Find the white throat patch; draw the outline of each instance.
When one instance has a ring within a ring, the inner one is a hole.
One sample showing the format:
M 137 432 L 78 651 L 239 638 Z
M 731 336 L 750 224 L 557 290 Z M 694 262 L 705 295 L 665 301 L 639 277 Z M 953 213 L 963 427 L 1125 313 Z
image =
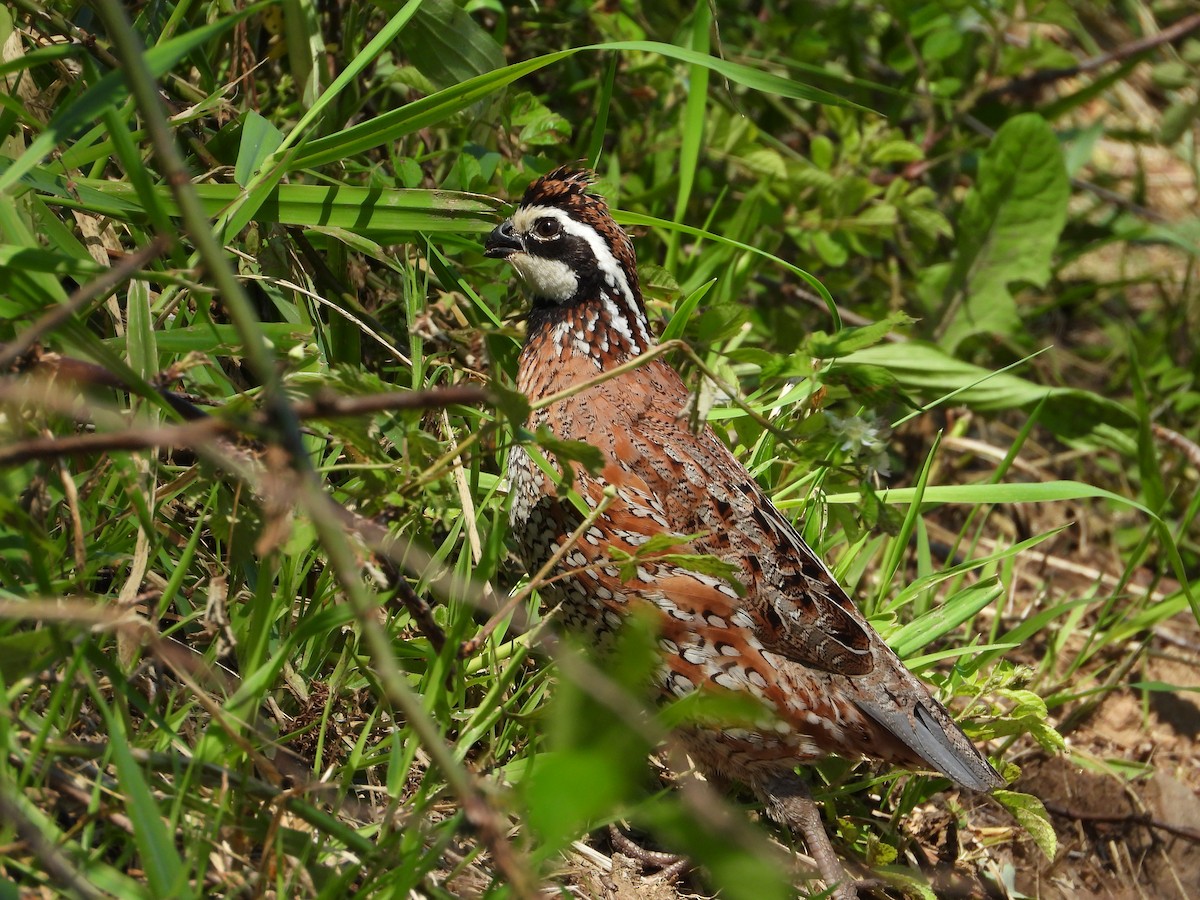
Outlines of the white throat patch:
M 535 297 L 562 303 L 574 296 L 578 286 L 578 276 L 565 262 L 545 258 L 522 252 L 517 252 L 510 255 L 507 259 Z

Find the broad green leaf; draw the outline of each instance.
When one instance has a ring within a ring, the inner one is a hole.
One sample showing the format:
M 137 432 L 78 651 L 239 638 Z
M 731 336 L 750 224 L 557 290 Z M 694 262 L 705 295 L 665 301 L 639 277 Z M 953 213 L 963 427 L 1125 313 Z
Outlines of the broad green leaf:
M 573 54 L 574 50 L 566 50 L 515 64 L 475 77 L 422 98 L 326 137 L 309 141 L 290 163 L 291 169 L 310 168 L 325 165 L 395 141 L 418 130 L 437 124 L 522 77 Z
M 509 119 L 515 130 L 519 129 L 515 137 L 516 141 L 525 146 L 552 146 L 562 142 L 570 137 L 572 129 L 569 121 L 553 112 L 530 92 L 521 92 L 507 104 Z M 465 155 L 459 158 L 460 163 L 470 163 L 477 168 L 478 164 L 473 157 Z
M 321 92 L 322 63 L 325 53 L 320 14 L 315 0 L 282 0 L 287 57 L 300 101 L 304 108 L 312 108 Z
M 971 618 L 991 603 L 1003 593 L 1004 587 L 997 578 L 991 578 L 971 585 L 951 598 L 943 605 L 932 610 L 904 626 L 889 639 L 889 644 L 903 658 L 907 658 Z
M 1016 304 L 1008 286 L 1020 281 L 1042 287 L 1049 281 L 1051 260 L 1065 220 L 1070 189 L 1061 148 L 1052 129 L 1040 116 L 1031 113 L 1015 116 L 1001 127 L 980 160 L 978 179 L 967 195 L 959 217 L 957 252 L 942 294 L 943 341 L 950 350 L 972 334 L 1013 334 L 1020 324 Z
M 639 279 L 644 297 L 649 297 L 675 298 L 681 291 L 680 285 L 670 270 L 664 267 L 651 263 L 638 266 Z
M 882 320 L 864 326 L 844 328 L 832 335 L 819 331 L 810 335 L 805 346 L 805 351 L 812 359 L 832 359 L 843 357 L 852 352 L 872 346 L 883 340 L 886 335 L 896 328 L 911 324 L 915 321 L 905 313 L 896 312 Z
M 1182 691 L 1191 692 L 1200 692 L 1200 686 L 1190 685 L 1180 685 L 1168 683 L 1160 681 L 1139 681 L 1130 684 L 1129 687 L 1139 690 L 1155 692 L 1174 693 Z
M 762 248 L 718 234 L 688 225 L 672 222 L 649 215 L 621 210 L 613 210 L 613 216 L 620 224 L 661 228 L 669 232 L 674 231 L 753 253 L 771 261 L 796 275 L 808 283 L 824 300 L 836 327 L 840 327 L 840 315 L 829 291 L 824 286 L 815 276 L 797 266 Z
M 1008 809 L 1031 836 L 1036 844 L 1048 859 L 1054 860 L 1057 850 L 1057 836 L 1042 801 L 1032 795 L 1006 790 L 996 790 L 992 796 Z
M 62 43 L 26 51 L 14 58 L 0 61 L 0 77 L 30 69 L 49 63 L 71 58 L 85 53 L 85 48 L 80 44 Z
M 727 727 L 743 724 L 751 726 L 762 721 L 764 714 L 769 714 L 763 702 L 749 693 L 738 691 L 711 692 L 707 691 L 693 691 L 661 707 L 656 717 L 666 728 L 673 729 L 688 725 L 719 722 Z
M 246 115 L 242 125 L 240 146 L 235 167 L 234 177 L 237 184 L 245 187 L 264 161 L 268 157 L 281 145 L 284 136 L 274 125 L 254 110 L 249 110 Z
M 531 775 L 525 782 L 528 824 L 544 841 L 540 851 L 546 853 L 564 847 L 577 838 L 594 822 L 611 813 L 627 796 L 631 786 L 628 774 L 613 766 L 602 749 L 590 751 L 582 748 L 547 752 L 537 756 Z
M 578 462 L 591 473 L 596 474 L 604 466 L 604 455 L 598 448 L 584 441 L 559 438 L 544 425 L 539 427 L 534 437 L 538 445 L 553 454 L 559 461 L 561 465 L 569 460 Z M 564 473 L 571 471 L 568 467 L 563 466 Z
M 953 402 L 983 412 L 1033 407 L 1045 400 L 1041 422 L 1063 437 L 1076 438 L 1092 434 L 1101 424 L 1132 429 L 1137 423 L 1132 412 L 1111 399 L 1088 391 L 1040 385 L 1008 372 L 995 372 L 954 358 L 935 346 L 914 340 L 902 343 L 881 344 L 852 353 L 842 359 L 842 363 L 861 363 L 886 368 L 905 391 L 923 398 L 936 398 L 954 393 Z
M 699 303 L 709 292 L 718 280 L 714 278 L 701 285 L 679 303 L 662 334 L 661 339 L 664 342 L 682 337 L 689 319 Z
M 473 19 L 460 5 L 449 0 L 425 0 L 399 35 L 399 42 L 408 61 L 439 89 L 457 85 L 471 78 L 503 67 L 505 63 L 503 51 L 492 36 Z M 388 9 L 399 4 L 389 3 L 384 6 Z
M 1006 651 L 1021 646 L 1018 642 L 998 642 L 1000 643 L 960 645 L 918 656 L 904 657 L 905 666 L 915 673 L 919 674 L 937 663 L 947 660 L 969 657 L 973 658 L 979 653 L 989 651 Z
M 193 352 L 208 355 L 230 356 L 240 358 L 243 354 L 242 340 L 234 325 L 208 323 L 154 332 L 154 342 L 157 352 L 180 356 Z M 285 323 L 268 323 L 260 323 L 263 334 L 279 354 L 283 355 L 298 345 L 313 339 L 313 335 L 302 326 Z M 123 349 L 126 338 L 106 338 L 102 343 L 115 351 Z
M 738 822 L 723 821 L 724 817 L 700 815 L 696 806 L 679 804 L 654 804 L 645 806 L 638 811 L 637 822 L 652 829 L 668 846 L 688 850 L 690 857 L 705 859 L 705 867 L 721 887 L 721 896 L 730 900 L 782 900 L 798 897 L 792 878 L 784 869 L 779 857 L 760 835 L 738 827 Z M 828 894 L 807 894 L 817 898 Z
M 616 547 L 609 547 L 608 552 L 613 560 L 619 564 L 621 580 L 628 581 L 636 577 L 638 566 L 645 561 L 685 569 L 699 574 L 717 578 L 727 583 L 742 597 L 745 593 L 745 586 L 736 578 L 741 572 L 740 566 L 726 562 L 711 554 L 671 553 L 656 552 L 640 546 L 637 553 L 633 554 Z M 673 544 L 676 536 L 666 536 Z
M 35 675 L 48 664 L 55 655 L 56 640 L 54 635 L 50 629 L 42 627 L 36 630 L 22 631 L 0 637 L 0 678 L 9 683 Z
M 134 280 L 129 283 L 126 298 L 126 327 L 125 343 L 129 365 L 140 377 L 149 383 L 159 373 L 158 350 L 151 307 L 149 286 L 146 281 Z M 157 423 L 160 418 L 160 410 L 152 404 L 141 411 L 141 417 L 146 421 Z
M 88 280 L 104 273 L 105 267 L 88 257 L 84 258 L 65 255 L 51 251 L 9 244 L 0 244 L 0 271 L 8 270 L 14 277 L 17 273 L 39 272 L 52 274 L 59 277 L 69 277 L 79 280 Z
M 682 111 L 680 126 L 681 136 L 676 168 L 678 184 L 673 221 L 681 222 L 685 219 L 703 143 L 708 103 L 708 83 L 709 69 L 705 66 L 694 63 L 689 66 L 687 81 L 687 98 Z M 698 0 L 694 6 L 691 19 L 691 49 L 708 57 L 713 16 L 707 0 Z M 680 242 L 680 232 L 671 232 L 668 237 L 666 264 L 668 269 L 675 269 Z

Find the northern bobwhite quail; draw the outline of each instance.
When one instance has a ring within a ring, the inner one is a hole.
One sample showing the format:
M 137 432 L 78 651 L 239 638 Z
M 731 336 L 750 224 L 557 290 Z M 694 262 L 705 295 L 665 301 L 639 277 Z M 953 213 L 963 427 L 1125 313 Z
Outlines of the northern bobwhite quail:
M 616 496 L 561 562 L 561 568 L 584 570 L 545 586 L 543 596 L 560 604 L 565 624 L 605 644 L 634 604 L 655 611 L 662 657 L 658 690 L 668 699 L 700 690 L 747 692 L 764 704 L 775 718 L 761 727 L 693 728 L 680 737 L 702 770 L 746 783 L 762 798 L 770 816 L 801 828 L 827 882 L 844 878 L 808 793 L 793 769 L 832 753 L 936 770 L 961 786 L 981 792 L 1003 786 L 1005 781 L 860 614 L 836 580 L 712 429 L 690 430 L 686 415 L 690 394 L 678 373 L 659 357 L 533 412 L 528 427 L 546 426 L 560 439 L 584 441 L 602 450 L 605 465 L 597 476 L 576 464 L 573 488 L 594 511 L 610 486 Z M 533 402 L 578 385 L 639 356 L 655 344 L 641 296 L 632 243 L 590 187 L 590 173 L 559 168 L 531 184 L 514 214 L 486 238 L 485 253 L 512 263 L 532 298 L 527 337 L 519 362 L 519 389 Z M 537 571 L 584 520 L 519 444 L 509 456 L 512 529 L 529 572 Z M 675 565 L 645 561 L 624 581 L 609 548 L 634 553 L 653 536 L 663 534 L 700 535 L 678 550 L 711 555 L 736 566 L 744 597 L 720 579 Z

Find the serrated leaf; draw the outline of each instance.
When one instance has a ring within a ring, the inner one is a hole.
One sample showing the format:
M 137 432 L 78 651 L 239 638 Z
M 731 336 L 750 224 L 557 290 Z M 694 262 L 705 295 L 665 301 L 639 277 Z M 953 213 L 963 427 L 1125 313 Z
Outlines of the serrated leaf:
M 1048 753 L 1057 753 L 1065 750 L 1065 741 L 1062 736 L 1049 722 L 1048 704 L 1041 697 L 1031 691 L 1019 689 L 999 689 L 1000 696 L 1014 701 L 1014 706 L 1008 714 L 990 723 L 989 728 L 992 736 L 1030 734 Z
M 942 313 L 949 318 L 942 336 L 946 346 L 952 349 L 970 335 L 982 333 L 1011 334 L 1020 324 L 1016 303 L 1008 287 L 1017 281 L 1044 287 L 1050 278 L 1052 256 L 1065 221 L 1070 190 L 1061 148 L 1051 127 L 1038 115 L 1030 113 L 1011 118 L 999 129 L 980 161 L 978 179 L 965 198 L 959 220 L 959 240 L 953 267 L 944 289 Z
M 777 151 L 767 148 L 759 148 L 748 153 L 741 157 L 740 162 L 752 173 L 759 176 L 764 176 L 782 182 L 786 182 L 788 174 L 787 168 L 782 156 Z
M 652 264 L 646 264 L 638 267 L 639 280 L 645 295 L 666 298 L 670 298 L 678 295 L 681 291 L 680 285 L 671 272 L 664 267 Z
M 553 112 L 532 94 L 526 92 L 518 95 L 510 104 L 510 116 L 512 125 L 521 129 L 517 139 L 520 143 L 532 146 L 548 146 L 556 144 L 569 137 L 571 133 L 571 125 L 566 119 Z
M 1058 846 L 1057 837 L 1047 812 L 1041 800 L 1029 794 L 1004 790 L 997 790 L 992 794 L 1004 807 L 1010 811 L 1050 861 L 1054 859 Z

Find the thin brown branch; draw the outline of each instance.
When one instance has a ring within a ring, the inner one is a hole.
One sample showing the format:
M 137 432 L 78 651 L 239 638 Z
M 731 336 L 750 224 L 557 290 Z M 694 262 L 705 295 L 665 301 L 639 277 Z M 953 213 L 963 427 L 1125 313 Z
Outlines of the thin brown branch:
M 1176 431 L 1156 423 L 1151 425 L 1152 432 L 1156 437 L 1179 450 L 1193 466 L 1200 468 L 1200 446 L 1188 437 Z
M 143 429 L 32 439 L 0 448 L 0 467 L 13 466 L 36 459 L 49 459 L 95 453 L 163 448 L 187 448 L 223 435 L 235 434 L 243 430 L 255 430 L 267 424 L 267 415 L 259 411 L 242 424 L 209 416 L 183 424 Z M 471 386 L 454 386 L 446 388 L 412 392 L 396 392 L 350 397 L 327 395 L 295 403 L 294 408 L 298 419 L 349 417 L 381 412 L 428 408 L 449 405 L 487 402 L 490 396 L 485 390 Z M 99 380 L 111 387 L 111 380 L 103 368 L 85 363 L 80 367 L 72 367 L 74 374 L 82 374 L 94 384 Z M 21 391 L 4 391 L 0 384 L 0 402 L 19 398 Z M 101 379 L 91 379 L 99 373 Z
M 1026 94 L 1056 81 L 1094 72 L 1115 62 L 1119 62 L 1142 55 L 1163 45 L 1176 42 L 1200 29 L 1200 13 L 1195 13 L 1152 35 L 1120 45 L 1112 50 L 1083 60 L 1072 66 L 1041 70 L 1012 80 L 982 94 L 980 101 L 992 100 L 1011 95 Z
M 190 447 L 198 443 L 211 441 L 214 437 L 232 430 L 228 424 L 216 419 L 206 419 L 186 424 L 108 433 L 88 433 L 64 437 L 31 439 L 0 448 L 0 468 L 14 466 L 34 460 L 119 451 L 134 451 L 165 447 Z
M 355 396 L 345 396 L 322 392 L 310 399 L 294 403 L 293 407 L 300 419 L 351 417 L 389 411 L 436 408 L 459 404 L 466 405 L 489 403 L 492 397 L 485 389 L 470 385 L 457 385 L 421 391 L 404 391 Z
M 387 569 L 395 584 L 396 594 L 401 600 L 421 632 L 430 642 L 435 652 L 440 654 L 445 644 L 446 638 L 444 631 L 437 624 L 433 617 L 431 605 L 423 598 L 419 596 L 406 579 L 401 571 L 389 562 Z
M 1098 813 L 1072 809 L 1050 801 L 1044 801 L 1045 808 L 1054 815 L 1082 822 L 1089 822 L 1105 824 L 1136 824 L 1163 831 L 1200 844 L 1200 830 L 1188 826 L 1178 825 L 1152 817 L 1149 812 L 1109 813 Z

